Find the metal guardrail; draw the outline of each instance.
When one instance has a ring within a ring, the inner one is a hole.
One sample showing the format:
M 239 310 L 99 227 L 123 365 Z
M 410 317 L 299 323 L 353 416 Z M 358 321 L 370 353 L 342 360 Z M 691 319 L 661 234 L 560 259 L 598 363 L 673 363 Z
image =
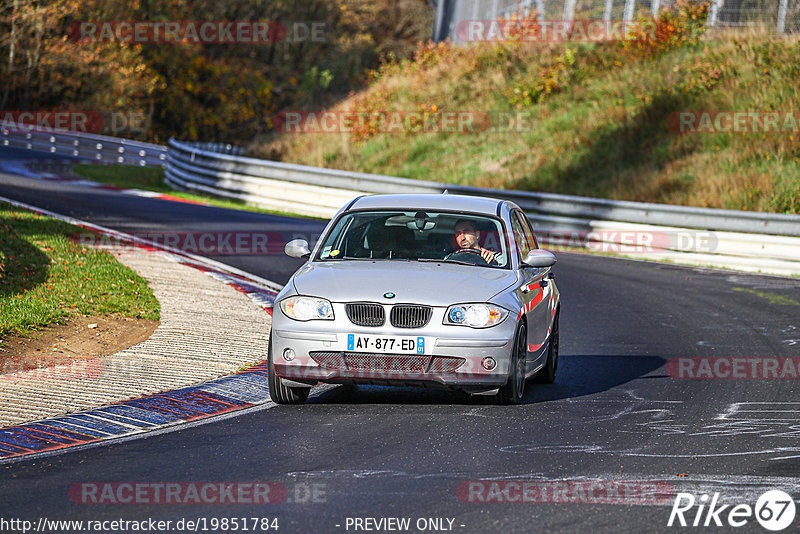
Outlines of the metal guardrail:
M 648 255 L 637 251 L 630 255 L 644 259 L 664 259 L 677 262 L 785 274 L 800 274 L 800 215 L 748 212 L 599 199 L 556 194 L 489 189 L 314 167 L 243 157 L 241 148 L 219 143 L 190 143 L 170 139 L 168 147 L 103 136 L 65 132 L 25 132 L 1 128 L 0 144 L 112 163 L 157 164 L 166 166 L 166 181 L 174 188 L 239 200 L 270 209 L 328 218 L 348 201 L 363 194 L 382 193 L 440 193 L 446 190 L 452 193 L 509 199 L 518 204 L 526 213 L 544 242 L 557 247 L 578 237 L 579 246 L 610 252 L 624 252 L 631 245 L 625 234 L 633 232 L 667 239 Z M 714 246 L 697 246 L 701 240 Z
M 546 193 L 535 193 L 505 190 L 495 190 L 457 186 L 450 191 L 477 196 L 499 196 L 514 201 L 527 213 L 534 218 L 549 215 L 554 215 L 571 218 L 613 221 L 719 231 L 775 235 L 800 236 L 800 215 L 780 214 L 679 206 L 663 204 L 613 200 Z
M 601 199 L 546 193 L 539 193 L 481 188 L 329 169 L 214 153 L 196 145 L 171 139 L 169 143 L 170 150 L 167 165 L 167 175 L 181 178 L 185 182 L 195 174 L 198 184 L 212 188 L 216 186 L 225 193 L 248 193 L 264 198 L 277 199 L 284 208 L 287 202 L 300 209 L 325 206 L 333 209 L 332 215 L 344 202 L 306 202 L 295 197 L 276 198 L 273 182 L 277 181 L 344 192 L 350 198 L 367 193 L 440 193 L 446 190 L 452 193 L 508 199 L 514 201 L 535 220 L 548 220 L 563 228 L 583 228 L 569 220 L 602 220 L 709 230 L 777 235 L 800 236 L 800 215 L 763 213 Z
M 443 41 L 448 38 L 457 43 L 463 43 L 458 27 L 466 21 L 509 19 L 515 16 L 529 16 L 535 13 L 539 21 L 633 21 L 640 11 L 649 11 L 654 17 L 662 10 L 674 6 L 676 0 L 430 0 L 436 10 L 432 37 L 434 41 Z M 747 2 L 737 1 L 711 0 L 706 26 L 716 29 L 737 28 L 757 28 L 767 33 L 782 34 L 800 32 L 800 5 L 794 0 L 751 0 Z
M 800 215 L 759 213 L 589 198 L 565 195 L 489 189 L 305 166 L 216 153 L 196 144 L 170 139 L 166 173 L 167 180 L 173 187 L 241 200 L 267 208 L 329 218 L 346 202 L 360 195 L 375 193 L 450 193 L 492 197 L 512 200 L 525 211 L 543 242 L 556 247 L 567 244 L 577 236 L 581 246 L 598 250 L 625 254 L 631 248 L 630 235 L 658 241 L 653 249 L 632 251 L 631 256 L 647 259 L 659 259 L 683 263 L 786 274 L 800 274 Z
M 167 160 L 166 179 L 169 184 L 179 189 L 204 193 L 243 201 L 266 208 L 326 218 L 332 216 L 343 204 L 361 194 L 378 193 L 440 193 L 446 185 L 408 179 L 311 167 L 218 153 L 207 150 L 198 144 L 182 142 L 171 139 L 169 143 L 169 156 Z
M 164 165 L 167 157 L 167 146 L 146 143 L 132 140 L 85 133 L 80 133 L 58 130 L 24 129 L 19 126 L 0 123 L 0 145 L 16 148 L 41 151 L 99 162 L 122 164 L 145 165 Z

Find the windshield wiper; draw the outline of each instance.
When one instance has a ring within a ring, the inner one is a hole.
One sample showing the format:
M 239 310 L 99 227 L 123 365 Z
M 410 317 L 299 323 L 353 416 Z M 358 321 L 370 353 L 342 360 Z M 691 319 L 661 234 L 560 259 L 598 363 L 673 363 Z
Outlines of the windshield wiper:
M 345 260 L 352 261 L 412 261 L 407 258 L 379 258 L 363 257 L 343 256 L 340 257 L 326 258 L 322 261 L 336 260 L 337 261 Z
M 335 257 L 321 258 L 317 261 L 337 261 L 348 260 L 357 261 L 372 260 L 372 258 L 365 257 L 367 258 L 345 256 Z
M 429 262 L 446 263 L 450 263 L 462 265 L 473 266 L 478 266 L 477 264 L 463 261 L 459 260 L 449 259 L 450 260 L 444 259 L 422 258 L 418 258 L 418 262 Z

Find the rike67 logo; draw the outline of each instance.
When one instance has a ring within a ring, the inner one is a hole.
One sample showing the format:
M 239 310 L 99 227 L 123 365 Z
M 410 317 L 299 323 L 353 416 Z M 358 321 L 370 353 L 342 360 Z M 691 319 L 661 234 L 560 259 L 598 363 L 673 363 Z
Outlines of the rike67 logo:
M 770 490 L 761 495 L 756 502 L 754 507 L 748 504 L 724 505 L 719 505 L 720 493 L 714 493 L 709 502 L 709 496 L 705 494 L 696 499 L 694 495 L 687 493 L 678 493 L 675 498 L 667 525 L 702 527 L 716 526 L 720 527 L 725 526 L 737 528 L 745 525 L 754 518 L 764 528 L 771 531 L 780 531 L 786 529 L 794 521 L 796 509 L 795 503 L 791 496 L 782 490 Z M 694 510 L 696 504 L 700 505 Z

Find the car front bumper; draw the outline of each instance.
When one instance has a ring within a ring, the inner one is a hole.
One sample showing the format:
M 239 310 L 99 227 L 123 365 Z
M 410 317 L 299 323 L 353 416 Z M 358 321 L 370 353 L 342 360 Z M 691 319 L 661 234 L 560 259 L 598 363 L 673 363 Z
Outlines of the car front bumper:
M 513 318 L 507 317 L 501 324 L 481 329 L 441 324 L 445 309 L 436 308 L 430 321 L 425 327 L 412 329 L 396 328 L 388 325 L 372 328 L 353 325 L 346 319 L 300 322 L 287 318 L 276 308 L 272 329 L 272 345 L 273 367 L 277 376 L 300 385 L 313 385 L 318 382 L 368 384 L 437 386 L 467 390 L 473 392 L 487 391 L 504 385 L 508 380 L 515 327 Z M 418 341 L 414 351 L 379 351 L 354 347 L 351 335 L 355 337 L 399 337 L 416 340 L 422 339 L 422 352 Z M 484 365 L 487 358 L 491 358 L 495 365 L 489 369 Z

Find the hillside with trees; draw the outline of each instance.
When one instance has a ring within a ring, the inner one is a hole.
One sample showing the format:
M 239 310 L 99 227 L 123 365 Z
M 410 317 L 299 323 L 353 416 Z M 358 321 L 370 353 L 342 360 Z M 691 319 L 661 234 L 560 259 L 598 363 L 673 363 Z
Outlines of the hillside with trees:
M 412 58 L 387 62 L 371 73 L 369 86 L 325 111 L 365 118 L 340 132 L 305 132 L 266 136 L 251 145 L 251 154 L 302 164 L 484 187 L 556 193 L 627 200 L 745 210 L 800 213 L 800 42 L 796 36 L 779 37 L 755 31 L 706 31 L 709 3 L 680 0 L 670 9 L 661 10 L 657 22 L 648 12 L 640 13 L 636 32 L 630 38 L 592 42 L 579 35 L 575 42 L 540 42 L 522 37 L 457 46 L 446 43 L 420 45 Z M 447 120 L 462 115 L 477 125 L 469 131 L 441 131 Z M 395 127 L 388 119 L 426 117 L 418 122 L 432 125 L 427 130 L 412 122 Z M 509 28 L 536 28 L 537 18 L 510 23 Z
M 382 57 L 407 58 L 419 41 L 430 37 L 433 13 L 426 0 L 303 0 L 243 0 L 229 3 L 210 0 L 5 0 L 0 3 L 0 110 L 23 111 L 69 110 L 109 114 L 120 113 L 146 117 L 146 125 L 135 130 L 109 133 L 163 143 L 171 136 L 187 139 L 242 141 L 271 129 L 270 118 L 279 109 L 326 106 L 364 83 L 366 70 L 375 67 Z M 91 39 L 80 33 L 81 22 L 102 27 L 102 23 L 167 22 L 174 21 L 261 21 L 277 23 L 282 32 L 269 43 L 221 42 L 137 42 L 94 33 Z M 315 37 L 307 30 L 314 25 L 321 30 Z

